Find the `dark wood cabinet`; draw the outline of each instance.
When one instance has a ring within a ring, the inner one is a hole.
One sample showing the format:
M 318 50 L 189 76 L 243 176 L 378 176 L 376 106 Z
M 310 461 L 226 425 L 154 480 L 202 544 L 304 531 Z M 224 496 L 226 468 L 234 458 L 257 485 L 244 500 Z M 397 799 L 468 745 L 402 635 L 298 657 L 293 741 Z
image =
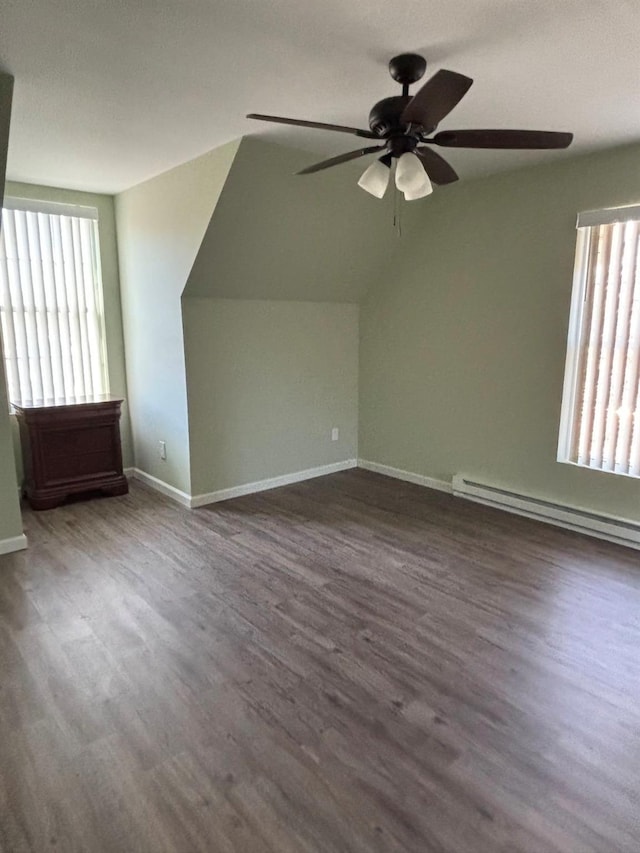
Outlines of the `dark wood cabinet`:
M 39 510 L 55 507 L 71 495 L 99 491 L 111 495 L 120 495 L 128 492 L 128 483 L 123 471 L 119 424 L 122 398 L 100 396 L 19 404 L 14 405 L 19 426 L 25 474 L 23 490 L 32 507 Z

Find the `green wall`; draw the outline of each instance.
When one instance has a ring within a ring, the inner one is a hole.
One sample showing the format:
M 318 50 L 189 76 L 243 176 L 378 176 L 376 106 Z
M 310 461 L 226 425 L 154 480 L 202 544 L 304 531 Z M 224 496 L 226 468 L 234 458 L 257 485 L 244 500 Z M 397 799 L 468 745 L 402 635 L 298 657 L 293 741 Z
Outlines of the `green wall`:
M 640 520 L 640 481 L 556 463 L 556 456 L 578 211 L 640 201 L 640 145 L 465 182 L 437 191 L 426 201 L 405 205 L 401 251 L 392 258 L 393 272 L 371 289 L 361 308 L 360 393 L 360 458 L 447 481 L 458 472 L 526 493 Z
M 9 196 L 93 207 L 98 210 L 101 263 L 105 317 L 105 325 L 110 393 L 127 398 L 125 362 L 115 221 L 114 200 L 111 196 L 7 181 L 5 194 Z M 125 402 L 121 423 L 121 432 L 124 466 L 133 465 L 133 453 L 129 412 Z M 22 463 L 19 451 L 17 426 L 13 417 L 18 478 L 22 480 Z
M 252 138 L 243 138 L 194 263 L 183 297 L 190 442 L 192 494 L 202 494 L 357 458 L 359 302 L 373 278 L 378 275 L 396 241 L 390 204 L 381 204 L 357 188 L 357 178 L 365 167 L 350 164 L 317 175 L 297 176 L 293 173 L 314 161 L 314 155 Z M 339 441 L 331 441 L 331 427 L 339 427 Z
M 311 175 L 299 176 L 296 172 L 318 159 L 317 155 L 245 136 L 241 143 L 189 277 L 185 296 L 259 300 L 359 302 L 384 265 L 390 248 L 397 242 L 393 229 L 392 194 L 382 202 L 362 191 L 356 181 L 372 157 L 366 158 L 358 166 L 350 163 Z
M 312 155 L 253 139 L 243 138 L 122 193 L 115 199 L 128 381 L 136 467 L 186 494 L 202 494 L 357 457 L 358 301 L 386 254 L 385 241 L 394 242 L 390 207 L 381 206 L 355 187 L 360 169 L 346 168 L 322 181 L 294 177 L 293 172 L 308 163 Z M 158 442 L 166 441 L 167 460 L 159 459 Z M 339 427 L 340 440 L 331 442 L 331 427 Z
M 200 299 L 183 299 L 189 414 L 192 493 L 201 494 L 357 458 L 358 306 L 351 304 L 300 302 Z M 331 428 L 339 427 L 339 441 L 331 441 Z
M 239 142 L 233 142 L 134 187 L 115 197 L 128 389 L 136 467 L 186 493 L 190 493 L 190 474 L 185 362 L 180 298 L 206 229 L 236 153 Z M 159 459 L 158 443 L 166 441 L 167 460 Z
M 0 542 L 20 536 L 23 534 L 20 512 L 11 430 L 4 369 L 4 360 L 0 366 Z M 13 87 L 13 78 L 0 72 L 0 204 L 3 200 Z

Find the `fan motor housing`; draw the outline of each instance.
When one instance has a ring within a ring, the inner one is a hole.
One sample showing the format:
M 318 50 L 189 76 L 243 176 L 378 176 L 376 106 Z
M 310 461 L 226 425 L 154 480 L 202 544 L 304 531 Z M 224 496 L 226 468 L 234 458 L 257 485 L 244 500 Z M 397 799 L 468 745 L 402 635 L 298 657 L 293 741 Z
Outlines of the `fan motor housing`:
M 369 116 L 369 124 L 371 131 L 381 137 L 385 137 L 395 132 L 399 133 L 403 131 L 403 125 L 400 119 L 403 111 L 411 99 L 409 96 L 405 96 L 399 95 L 386 98 L 376 103 L 371 110 Z

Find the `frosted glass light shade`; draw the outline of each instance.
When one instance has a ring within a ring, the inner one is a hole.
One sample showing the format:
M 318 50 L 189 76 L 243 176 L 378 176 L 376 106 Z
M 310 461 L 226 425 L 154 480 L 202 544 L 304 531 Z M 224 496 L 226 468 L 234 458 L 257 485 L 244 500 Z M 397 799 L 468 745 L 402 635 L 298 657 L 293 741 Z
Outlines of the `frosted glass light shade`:
M 385 194 L 389 181 L 390 173 L 390 169 L 378 160 L 377 160 L 366 169 L 358 181 L 360 187 L 374 196 L 381 199 Z
M 423 198 L 432 192 L 433 188 L 426 172 L 421 162 L 417 156 L 411 152 L 407 152 L 399 158 L 396 170 L 396 185 L 404 194 L 407 201 Z
M 403 192 L 417 191 L 419 187 L 423 185 L 426 174 L 421 162 L 415 154 L 408 152 L 400 156 L 397 163 L 395 179 L 397 188 Z
M 424 179 L 420 185 L 412 189 L 404 191 L 404 198 L 408 201 L 415 200 L 426 197 L 433 192 L 433 187 L 429 178 L 424 171 Z

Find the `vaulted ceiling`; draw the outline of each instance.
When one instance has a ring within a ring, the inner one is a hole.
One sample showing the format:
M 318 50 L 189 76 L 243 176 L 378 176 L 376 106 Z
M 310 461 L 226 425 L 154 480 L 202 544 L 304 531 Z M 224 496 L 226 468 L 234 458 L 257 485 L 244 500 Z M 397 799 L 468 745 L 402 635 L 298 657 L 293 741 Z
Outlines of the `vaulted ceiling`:
M 8 172 L 12 179 L 114 193 L 241 135 L 251 133 L 308 150 L 312 159 L 354 148 L 349 136 L 253 124 L 243 117 L 250 110 L 364 126 L 372 103 L 397 91 L 385 68 L 389 58 L 400 51 L 423 52 L 429 63 L 427 75 L 444 66 L 476 78 L 474 87 L 440 129 L 463 127 L 519 127 L 574 131 L 573 152 L 605 147 L 639 138 L 640 66 L 637 55 L 640 4 L 634 0 L 408 0 L 401 4 L 380 0 L 152 0 L 97 2 L 74 0 L 4 0 L 0 33 L 0 66 L 16 77 Z M 449 157 L 463 178 L 567 154 L 557 152 L 472 152 L 456 150 Z

